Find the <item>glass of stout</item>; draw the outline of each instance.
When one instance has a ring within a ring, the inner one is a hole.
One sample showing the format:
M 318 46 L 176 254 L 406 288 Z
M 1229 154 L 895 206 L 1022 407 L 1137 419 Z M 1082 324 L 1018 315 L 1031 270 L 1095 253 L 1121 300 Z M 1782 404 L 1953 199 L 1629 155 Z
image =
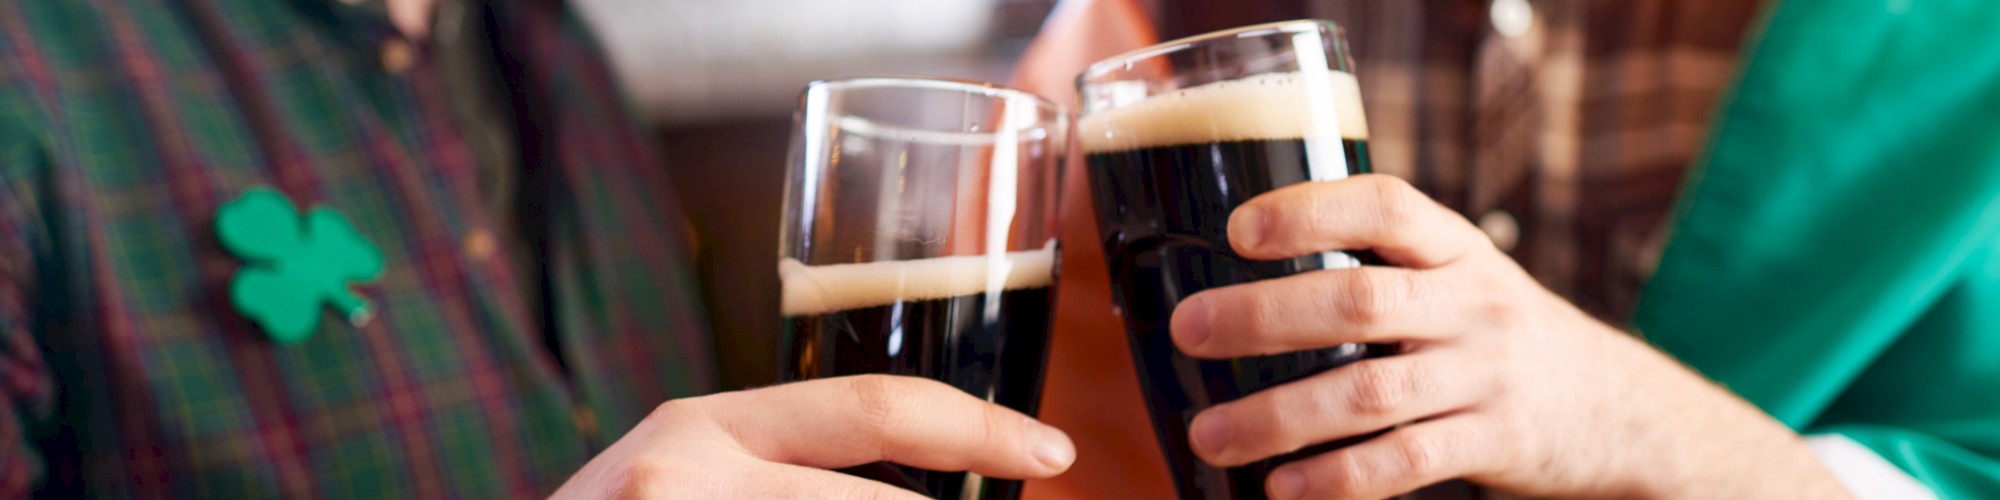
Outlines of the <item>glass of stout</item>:
M 793 380 L 860 374 L 892 374 L 931 378 L 1029 415 L 1036 414 L 1048 348 L 1057 252 L 1055 206 L 1068 133 L 1066 110 L 1031 93 L 983 83 L 913 78 L 862 78 L 811 83 L 803 93 L 790 154 L 779 262 L 785 332 L 783 378 Z M 1016 498 L 1022 483 L 880 463 L 845 470 L 936 498 Z
M 1311 271 L 1376 263 L 1372 254 L 1352 250 L 1277 261 L 1251 261 L 1234 254 L 1225 233 L 1231 211 L 1253 197 L 1294 183 L 1335 180 L 1369 171 L 1368 132 L 1341 29 L 1329 22 L 1307 20 L 1258 25 L 1168 42 L 1095 63 L 1078 78 L 1083 110 L 1076 127 L 1079 147 L 1084 148 L 1096 215 L 1111 279 L 1158 438 L 1182 498 L 1265 498 L 1264 479 L 1274 466 L 1336 448 L 1348 442 L 1323 443 L 1287 455 L 1225 471 L 1196 459 L 1189 444 L 1189 425 L 1197 413 L 1214 405 L 1366 358 L 1391 354 L 1392 347 L 1353 344 L 1318 350 L 1230 360 L 1199 360 L 1181 354 L 1171 341 L 1169 325 L 1173 310 L 1181 300 L 1203 290 Z

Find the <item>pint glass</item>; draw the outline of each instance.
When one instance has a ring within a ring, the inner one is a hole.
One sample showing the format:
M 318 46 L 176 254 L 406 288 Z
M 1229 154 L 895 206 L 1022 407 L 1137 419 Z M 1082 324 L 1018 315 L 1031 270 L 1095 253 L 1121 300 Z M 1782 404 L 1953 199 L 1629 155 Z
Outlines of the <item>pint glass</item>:
M 1056 254 L 1055 206 L 1067 136 L 1065 112 L 1057 105 L 1026 92 L 981 83 L 911 78 L 865 78 L 812 83 L 804 92 L 797 117 L 785 197 L 779 268 L 785 330 L 784 379 L 791 380 L 861 374 L 891 374 L 935 378 L 973 395 L 1031 415 L 1036 411 L 1048 348 Z M 934 472 L 891 464 L 870 464 L 845 470 L 937 498 L 1013 498 L 1021 483 L 988 479 L 964 472 Z
M 1368 132 L 1340 28 L 1325 21 L 1295 21 L 1247 27 L 1168 42 L 1096 63 L 1078 78 L 1084 113 L 1077 123 L 1078 145 L 1084 149 L 1097 219 L 1114 290 L 1157 434 L 1182 498 L 1264 498 L 1264 478 L 1276 465 L 1345 444 L 1327 443 L 1230 470 L 1204 465 L 1191 451 L 1188 426 L 1196 414 L 1208 407 L 1365 358 L 1390 353 L 1389 347 L 1352 344 L 1319 350 L 1228 360 L 1197 360 L 1176 351 L 1168 328 L 1174 308 L 1185 298 L 1203 290 L 1323 269 L 1353 267 L 1374 261 L 1367 252 L 1338 252 L 1274 261 L 1250 261 L 1231 251 L 1226 228 L 1232 210 L 1257 195 L 1295 183 L 1336 180 L 1369 171 Z

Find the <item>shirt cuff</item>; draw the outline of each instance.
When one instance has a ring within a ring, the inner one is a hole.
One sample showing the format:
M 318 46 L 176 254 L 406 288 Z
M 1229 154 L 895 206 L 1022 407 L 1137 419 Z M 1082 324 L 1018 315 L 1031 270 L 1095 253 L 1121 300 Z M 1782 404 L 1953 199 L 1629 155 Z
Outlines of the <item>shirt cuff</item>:
M 1843 435 L 1837 434 L 1820 434 L 1806 437 L 1807 443 L 1822 464 L 1833 473 L 1853 497 L 1859 500 L 1889 499 L 1894 500 L 1933 500 L 1939 498 L 1930 488 L 1870 449 Z

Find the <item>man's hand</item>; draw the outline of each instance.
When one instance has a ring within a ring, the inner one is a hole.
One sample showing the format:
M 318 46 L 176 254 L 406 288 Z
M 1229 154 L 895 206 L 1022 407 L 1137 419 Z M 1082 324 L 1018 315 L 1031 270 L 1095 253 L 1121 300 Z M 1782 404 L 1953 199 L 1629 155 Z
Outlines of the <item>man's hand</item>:
M 1194 420 L 1190 433 L 1197 455 L 1217 466 L 1239 465 L 1324 442 L 1407 424 L 1368 441 L 1284 466 L 1271 473 L 1266 486 L 1274 498 L 1382 498 L 1458 477 L 1521 495 L 1572 497 L 1837 498 L 1846 495 L 1795 434 L 1750 405 L 1637 340 L 1595 320 L 1540 286 L 1468 222 L 1392 176 L 1364 175 L 1340 181 L 1300 184 L 1264 194 L 1240 207 L 1229 220 L 1229 239 L 1238 253 L 1253 259 L 1287 258 L 1335 250 L 1369 249 L 1395 266 L 1328 270 L 1206 291 L 1181 302 L 1172 320 L 1174 341 L 1189 356 L 1227 358 L 1312 349 L 1357 342 L 1400 344 L 1403 354 L 1355 363 L 1209 409 Z
M 936 470 L 973 472 L 1000 478 L 1044 478 L 1064 472 L 1075 458 L 1073 445 L 1064 433 L 1016 412 L 980 400 L 944 384 L 925 379 L 871 375 L 818 380 L 667 402 L 587 465 L 556 492 L 555 498 L 922 498 L 916 494 L 881 483 L 828 470 L 884 461 Z

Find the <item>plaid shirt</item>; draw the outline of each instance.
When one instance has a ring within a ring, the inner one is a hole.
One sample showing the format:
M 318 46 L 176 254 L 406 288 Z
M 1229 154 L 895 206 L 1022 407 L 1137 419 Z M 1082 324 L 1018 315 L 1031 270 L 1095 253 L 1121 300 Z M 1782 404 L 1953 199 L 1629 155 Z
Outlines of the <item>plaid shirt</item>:
M 1401 175 L 1479 224 L 1546 286 L 1601 318 L 1625 325 L 1636 306 L 1638 294 L 1658 258 L 1668 217 L 1690 163 L 1706 142 L 1710 119 L 1733 82 L 1740 51 L 1752 37 L 1764 2 L 1752 0 L 1534 0 L 1527 30 L 1509 36 L 1496 29 L 1489 0 L 1305 0 L 1310 14 L 1347 25 L 1372 131 L 1370 148 L 1381 171 Z
M 501 145 L 458 110 L 432 43 L 402 40 L 376 3 L 311 0 L 32 0 L 0 3 L 0 405 L 0 498 L 36 491 L 51 496 L 336 497 L 370 496 L 479 497 L 544 495 L 663 400 L 701 393 L 712 385 L 710 346 L 691 296 L 680 227 L 657 154 L 619 99 L 598 50 L 573 16 L 550 0 L 506 0 L 448 5 L 439 26 L 455 21 L 492 35 L 479 53 L 494 73 L 492 110 L 519 140 Z M 326 314 L 309 340 L 278 346 L 230 305 L 228 283 L 243 263 L 220 244 L 213 224 L 218 207 L 257 185 L 277 188 L 300 205 L 338 210 L 386 257 L 383 277 L 356 290 L 374 305 L 375 320 L 357 328 Z M 515 179 L 511 202 L 495 201 L 495 176 Z

